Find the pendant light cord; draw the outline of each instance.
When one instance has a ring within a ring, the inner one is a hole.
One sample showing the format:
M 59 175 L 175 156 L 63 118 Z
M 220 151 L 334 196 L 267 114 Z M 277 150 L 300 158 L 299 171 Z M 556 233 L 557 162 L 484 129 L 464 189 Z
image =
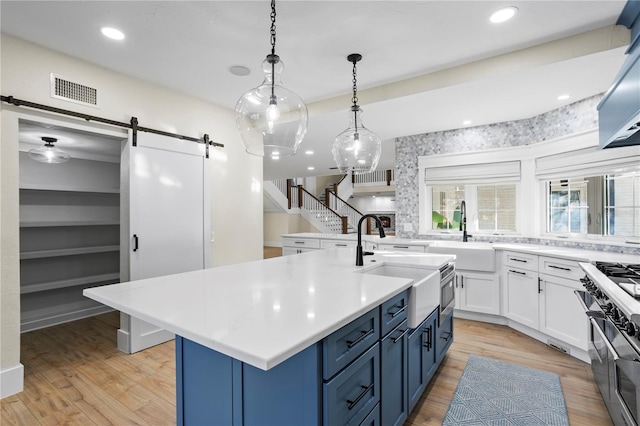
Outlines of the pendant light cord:
M 272 71 L 271 78 L 272 78 L 270 104 L 276 104 L 275 89 L 275 62 L 276 54 L 275 56 L 276 33 L 276 27 L 275 23 L 276 19 L 276 15 L 275 0 L 271 0 L 271 24 L 270 31 L 271 53 L 272 57 L 271 64 Z
M 358 100 L 357 95 L 357 69 L 356 67 L 357 61 L 355 58 L 353 61 L 353 95 L 352 99 L 353 105 L 352 109 L 354 114 L 355 131 L 354 135 L 358 135 L 357 113 L 359 109 L 357 104 Z

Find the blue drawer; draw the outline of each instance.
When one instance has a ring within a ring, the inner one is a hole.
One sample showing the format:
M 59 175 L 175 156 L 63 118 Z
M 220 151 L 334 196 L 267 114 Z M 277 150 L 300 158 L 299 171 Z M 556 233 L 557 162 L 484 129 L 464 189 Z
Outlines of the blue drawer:
M 404 321 L 407 317 L 408 304 L 409 290 L 405 290 L 382 304 L 381 307 L 381 336 L 386 336 L 391 331 Z
M 380 413 L 381 411 L 380 404 L 378 404 L 361 423 L 360 426 L 382 426 L 381 421 L 381 417 Z
M 363 353 L 379 340 L 380 334 L 379 307 L 377 307 L 323 339 L 323 377 L 325 381 L 329 379 Z
M 376 344 L 334 378 L 323 385 L 323 422 L 325 426 L 359 425 L 370 413 L 373 408 L 380 402 L 380 379 L 379 344 Z

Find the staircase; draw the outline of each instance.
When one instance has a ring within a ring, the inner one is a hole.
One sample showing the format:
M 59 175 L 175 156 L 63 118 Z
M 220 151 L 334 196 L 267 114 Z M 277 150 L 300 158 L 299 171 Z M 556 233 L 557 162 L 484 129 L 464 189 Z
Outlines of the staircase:
M 276 203 L 286 210 L 292 213 L 298 213 L 323 233 L 343 234 L 356 232 L 357 223 L 362 214 L 336 195 L 335 191 L 339 190 L 339 185 L 345 181 L 349 184 L 349 179 L 343 178 L 340 183 L 327 188 L 321 195 L 322 200 L 309 192 L 300 185 L 294 185 L 292 179 L 283 179 L 264 182 L 264 193 L 272 203 Z

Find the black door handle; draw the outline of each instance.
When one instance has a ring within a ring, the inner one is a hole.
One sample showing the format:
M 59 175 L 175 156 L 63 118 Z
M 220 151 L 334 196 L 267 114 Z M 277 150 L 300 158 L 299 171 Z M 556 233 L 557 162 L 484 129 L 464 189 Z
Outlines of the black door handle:
M 133 250 L 134 252 L 138 250 L 139 246 L 138 245 L 138 237 L 135 233 L 133 236 L 134 245 Z

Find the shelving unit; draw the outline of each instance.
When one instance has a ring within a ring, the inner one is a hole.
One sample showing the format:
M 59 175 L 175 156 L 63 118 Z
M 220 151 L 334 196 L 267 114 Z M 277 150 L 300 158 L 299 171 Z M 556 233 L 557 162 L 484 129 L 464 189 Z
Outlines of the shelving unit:
M 53 165 L 38 163 L 28 158 L 26 152 L 20 152 L 20 266 L 21 328 L 24 332 L 106 312 L 112 309 L 82 296 L 82 290 L 86 288 L 120 282 L 120 164 L 74 158 L 66 163 Z

